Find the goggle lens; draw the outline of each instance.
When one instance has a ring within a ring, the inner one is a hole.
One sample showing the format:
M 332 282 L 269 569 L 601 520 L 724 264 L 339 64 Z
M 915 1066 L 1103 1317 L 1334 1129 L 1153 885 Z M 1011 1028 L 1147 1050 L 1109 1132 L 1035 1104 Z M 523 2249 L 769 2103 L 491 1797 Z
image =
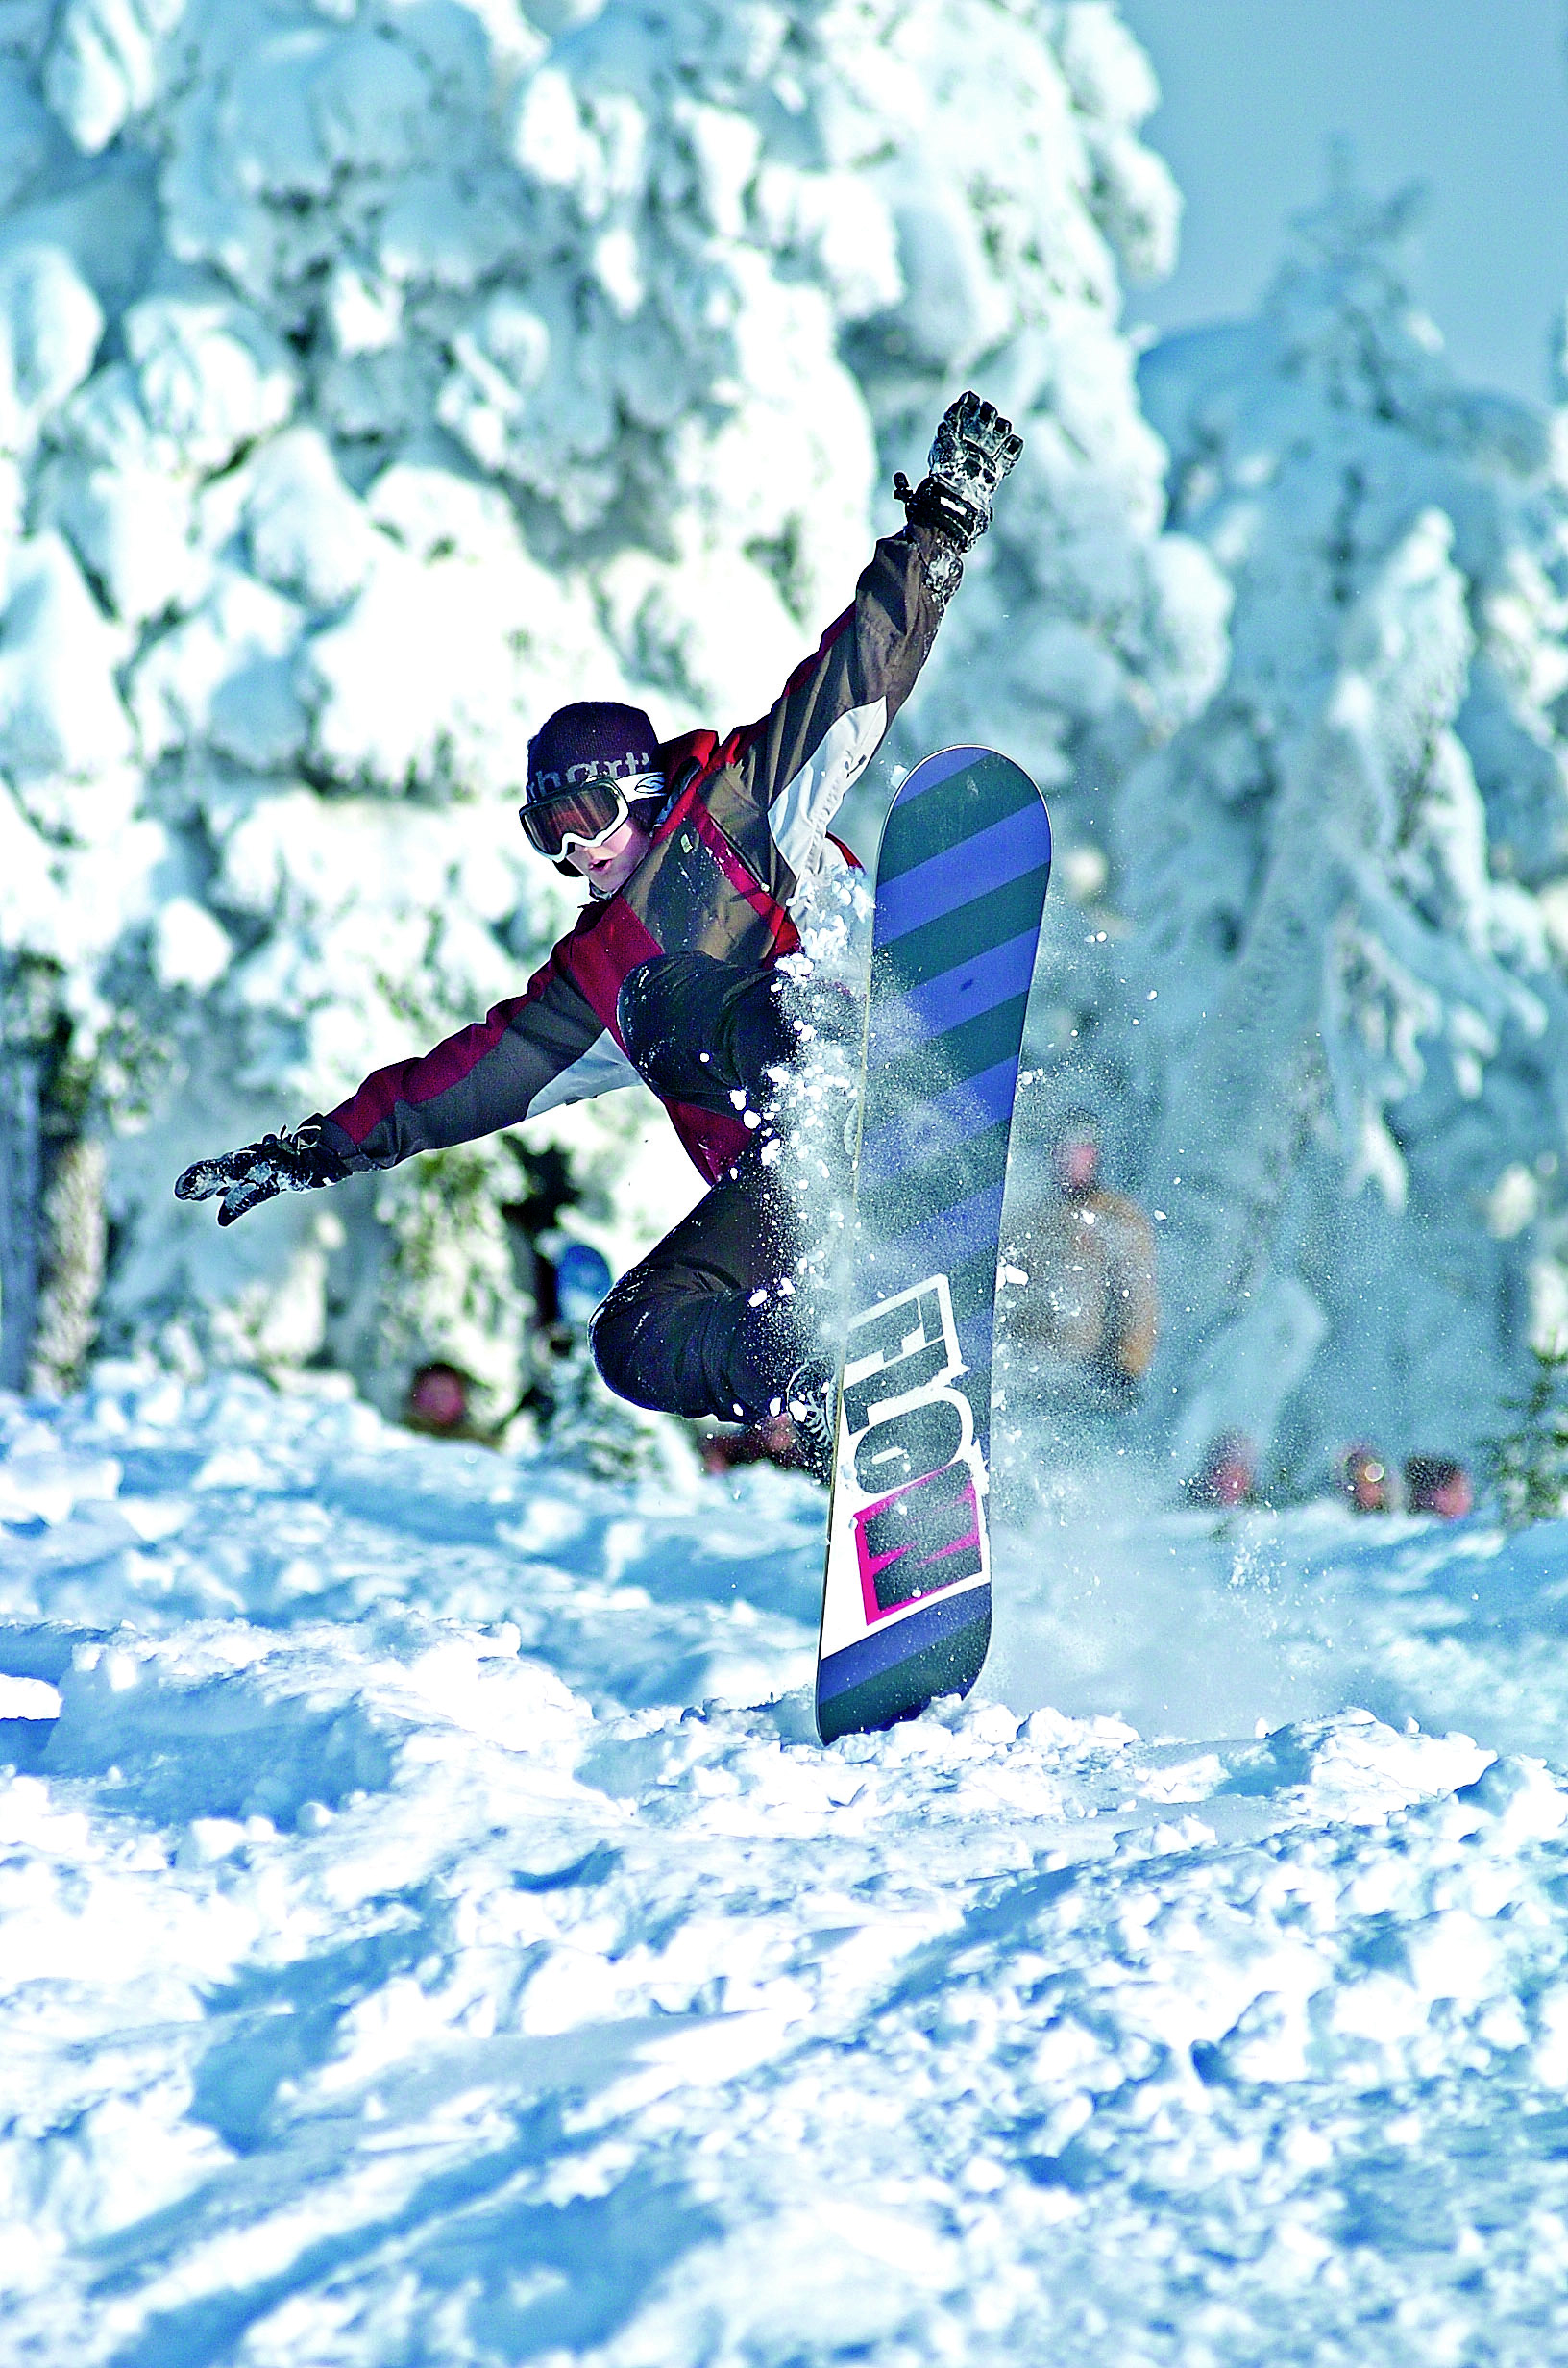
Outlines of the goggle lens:
M 626 820 L 630 809 L 622 788 L 611 780 L 599 780 L 578 785 L 518 809 L 524 832 L 538 853 L 557 861 L 574 849 L 592 849 L 611 837 Z

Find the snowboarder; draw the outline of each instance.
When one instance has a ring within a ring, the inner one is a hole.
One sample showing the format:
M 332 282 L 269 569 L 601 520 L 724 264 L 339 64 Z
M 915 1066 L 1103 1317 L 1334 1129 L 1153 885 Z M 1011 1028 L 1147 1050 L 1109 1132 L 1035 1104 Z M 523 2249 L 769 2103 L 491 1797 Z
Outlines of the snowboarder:
M 821 864 L 846 859 L 827 834 L 840 802 L 871 758 L 924 662 L 968 552 L 989 526 L 993 496 L 1023 447 L 1009 421 L 969 392 L 943 415 L 919 486 L 894 479 L 907 523 L 877 545 L 851 604 L 760 721 L 724 738 L 700 729 L 660 746 L 645 712 L 614 702 L 582 702 L 554 712 L 530 742 L 522 825 L 531 845 L 564 873 L 587 878 L 589 904 L 524 992 L 426 1054 L 379 1071 L 334 1111 L 184 1171 L 174 1187 L 181 1199 L 220 1198 L 223 1226 L 281 1192 L 312 1189 L 518 1123 L 532 1115 L 644 1077 L 711 1188 L 699 1205 L 609 1292 L 591 1320 L 592 1354 L 608 1387 L 642 1407 L 755 1422 L 789 1408 L 825 1444 L 828 1359 L 798 1303 L 776 1288 L 796 1262 L 791 1215 L 761 1156 L 756 1121 L 770 1069 L 796 1057 L 799 1044 L 772 966 L 798 945 L 790 903 Z

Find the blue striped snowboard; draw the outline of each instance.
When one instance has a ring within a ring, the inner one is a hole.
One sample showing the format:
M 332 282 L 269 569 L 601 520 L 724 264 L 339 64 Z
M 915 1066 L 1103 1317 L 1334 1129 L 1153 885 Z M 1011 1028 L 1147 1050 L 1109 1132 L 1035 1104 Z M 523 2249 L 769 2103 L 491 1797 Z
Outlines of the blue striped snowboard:
M 855 1295 L 841 1369 L 816 1702 L 821 1739 L 887 1727 L 945 1693 L 968 1693 L 983 1666 L 992 1626 L 987 1504 L 993 1315 L 1005 1167 L 1025 1011 L 1050 869 L 1051 836 L 1045 806 L 1030 777 L 1004 755 L 967 746 L 929 756 L 902 783 L 884 826 L 877 864 L 870 991 L 856 1177 Z

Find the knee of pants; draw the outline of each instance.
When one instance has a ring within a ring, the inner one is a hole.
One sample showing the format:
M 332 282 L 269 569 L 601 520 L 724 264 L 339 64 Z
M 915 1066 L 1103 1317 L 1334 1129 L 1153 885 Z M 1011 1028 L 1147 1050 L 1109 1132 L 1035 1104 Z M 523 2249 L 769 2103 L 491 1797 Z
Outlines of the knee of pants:
M 759 1103 L 767 1098 L 769 1070 L 797 1057 L 796 1032 L 782 999 L 783 981 L 772 969 L 722 960 L 693 951 L 653 957 L 628 974 L 618 996 L 617 1023 L 630 1059 L 659 1094 L 727 1113 L 732 1092 L 740 1089 Z
M 692 1418 L 712 1414 L 723 1419 L 757 1420 L 782 1391 L 793 1358 L 758 1326 L 746 1291 L 661 1292 L 634 1290 L 605 1300 L 590 1327 L 590 1344 L 598 1370 L 608 1388 L 633 1404 Z
M 601 1303 L 589 1323 L 589 1345 L 597 1369 L 608 1389 L 626 1401 L 645 1408 L 694 1417 L 711 1411 L 693 1335 L 700 1326 L 701 1307 L 681 1297 L 674 1302 L 640 1289 L 618 1288 Z
M 589 1348 L 600 1376 L 614 1394 L 635 1403 L 642 1403 L 635 1386 L 637 1359 L 635 1355 L 638 1309 L 634 1298 L 618 1288 L 610 1293 L 590 1317 L 587 1333 Z

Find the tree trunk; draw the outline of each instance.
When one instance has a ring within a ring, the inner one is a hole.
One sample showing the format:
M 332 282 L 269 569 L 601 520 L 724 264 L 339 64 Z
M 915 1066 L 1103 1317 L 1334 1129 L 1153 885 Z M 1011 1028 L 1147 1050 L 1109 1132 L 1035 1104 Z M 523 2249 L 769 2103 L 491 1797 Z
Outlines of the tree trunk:
M 107 1165 L 103 1142 L 84 1135 L 64 1144 L 57 1153 L 42 1205 L 43 1246 L 35 1328 L 27 1377 L 30 1394 L 62 1396 L 77 1385 L 97 1331 L 97 1309 L 103 1282 L 106 1246 L 105 1189 Z
M 40 1060 L 36 1053 L 12 1047 L 0 1049 L 0 1388 L 20 1392 L 25 1385 L 37 1314 L 40 1214 Z

